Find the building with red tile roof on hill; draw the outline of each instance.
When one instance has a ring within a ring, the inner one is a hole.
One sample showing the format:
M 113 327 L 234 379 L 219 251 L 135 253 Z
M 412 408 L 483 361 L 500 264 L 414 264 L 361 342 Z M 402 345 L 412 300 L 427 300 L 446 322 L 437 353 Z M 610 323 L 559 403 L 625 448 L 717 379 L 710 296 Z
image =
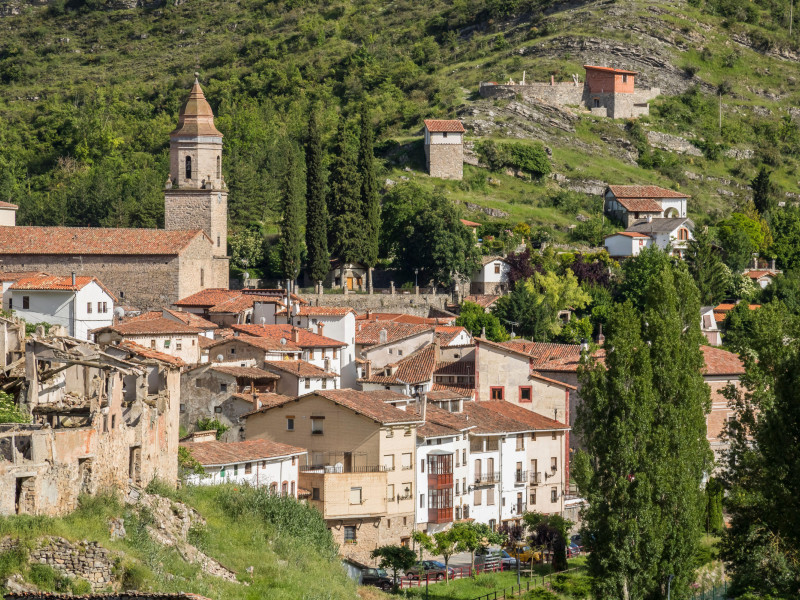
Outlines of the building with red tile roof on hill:
M 687 194 L 652 185 L 609 185 L 604 192 L 604 212 L 611 218 L 619 222 L 626 228 L 631 226 L 636 221 L 649 218 L 687 218 L 687 203 L 690 196 Z
M 94 276 L 101 280 L 118 299 L 141 309 L 162 307 L 207 287 L 228 287 L 227 226 L 227 187 L 221 173 L 222 135 L 214 126 L 212 110 L 196 80 L 180 113 L 178 126 L 170 135 L 170 174 L 165 191 L 165 230 L 86 227 L 19 227 L 5 219 L 0 220 L 0 256 L 3 271 L 39 270 L 68 277 L 73 271 L 79 276 Z M 0 213 L 15 209 L 10 205 L 0 208 Z
M 424 121 L 424 144 L 426 163 L 426 167 L 430 176 L 439 178 L 459 180 L 463 179 L 463 137 L 465 130 L 461 122 L 457 120 L 443 120 L 429 119 Z

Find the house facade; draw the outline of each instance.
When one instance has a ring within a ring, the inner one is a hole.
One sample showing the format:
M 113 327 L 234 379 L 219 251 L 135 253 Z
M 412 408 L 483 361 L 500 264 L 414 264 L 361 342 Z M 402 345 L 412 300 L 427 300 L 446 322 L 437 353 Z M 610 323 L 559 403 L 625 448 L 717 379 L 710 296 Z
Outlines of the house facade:
M 509 279 L 510 265 L 504 258 L 497 256 L 487 256 L 482 257 L 481 266 L 471 277 L 470 290 L 470 294 L 479 295 L 501 295 L 505 293 L 509 290 L 510 281 Z
M 163 317 L 157 312 L 142 315 L 120 323 L 92 330 L 92 334 L 96 342 L 103 344 L 118 343 L 122 341 L 129 341 L 177 358 L 190 365 L 198 364 L 200 360 L 200 352 L 199 337 L 205 333 L 201 329 L 187 325 L 183 322 Z
M 604 193 L 604 212 L 611 218 L 621 223 L 625 227 L 629 227 L 637 221 L 658 218 L 687 218 L 687 206 L 689 195 L 657 186 L 623 185 L 612 185 L 607 187 Z

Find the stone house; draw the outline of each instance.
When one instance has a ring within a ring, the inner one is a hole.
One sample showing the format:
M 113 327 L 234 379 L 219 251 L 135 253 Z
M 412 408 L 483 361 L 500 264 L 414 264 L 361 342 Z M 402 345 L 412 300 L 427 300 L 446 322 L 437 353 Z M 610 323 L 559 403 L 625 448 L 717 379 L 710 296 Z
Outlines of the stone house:
M 5 271 L 40 270 L 67 277 L 72 273 L 95 276 L 100 279 L 119 300 L 141 308 L 153 308 L 171 304 L 200 290 L 211 287 L 228 287 L 227 226 L 227 188 L 221 173 L 222 134 L 214 127 L 212 111 L 196 81 L 180 114 L 178 126 L 170 135 L 170 173 L 165 192 L 165 230 L 104 228 L 36 227 L 0 226 L 0 258 Z
M 458 120 L 424 120 L 424 144 L 426 163 L 426 167 L 430 176 L 445 179 L 461 180 L 463 176 L 463 137 L 465 130 L 462 123 Z
M 501 295 L 507 292 L 510 284 L 509 279 L 510 265 L 503 257 L 497 256 L 484 256 L 481 260 L 481 266 L 476 272 L 471 275 L 470 294 L 481 295 Z
M 242 415 L 260 407 L 252 396 L 259 394 L 274 392 L 279 376 L 255 367 L 246 367 L 211 364 L 202 364 L 184 371 L 181 376 L 181 392 L 180 425 L 190 432 L 194 431 L 198 420 L 204 418 L 216 419 L 230 428 L 220 438 L 225 443 L 244 440 Z
M 193 327 L 175 319 L 162 317 L 160 312 L 150 312 L 119 323 L 96 329 L 91 332 L 95 341 L 101 344 L 111 344 L 123 341 L 129 341 L 180 359 L 187 364 L 194 365 L 200 362 L 200 351 L 199 338 L 204 335 L 203 330 Z
M 331 268 L 322 285 L 331 288 L 345 288 L 349 291 L 367 291 L 367 286 L 368 268 L 363 264 L 355 262 L 347 263 L 338 259 L 333 259 L 331 262 Z
M 69 336 L 88 341 L 92 329 L 112 324 L 116 297 L 97 278 L 88 276 L 77 277 L 74 273 L 70 276 L 39 275 L 20 279 L 8 288 L 7 292 L 9 309 L 14 310 L 17 316 L 32 324 L 43 322 L 64 327 Z
M 687 206 L 689 195 L 664 188 L 650 185 L 612 185 L 607 187 L 604 193 L 604 212 L 612 219 L 619 222 L 626 228 L 638 221 L 657 218 L 685 218 L 687 214 Z
M 157 477 L 174 486 L 177 478 L 178 416 L 180 397 L 180 360 L 130 343 L 106 348 L 68 338 L 41 338 L 34 336 L 25 343 L 25 370 L 8 389 L 19 392 L 19 403 L 33 416 L 30 424 L 3 424 L 0 430 L 0 514 L 23 514 L 63 515 L 77 508 L 78 495 L 113 488 L 128 490 L 131 486 L 141 488 Z
M 309 502 L 320 511 L 340 548 L 341 555 L 368 564 L 374 564 L 369 554 L 377 547 L 389 544 L 408 544 L 415 527 L 415 499 L 416 429 L 421 423 L 420 416 L 412 410 L 401 410 L 366 392 L 345 389 L 319 391 L 283 402 L 278 402 L 246 417 L 246 438 L 270 440 L 308 449 L 309 465 L 301 467 L 299 487 L 311 491 Z
M 230 290 L 226 288 L 216 288 L 203 290 L 179 300 L 173 304 L 181 311 L 198 315 L 222 328 L 229 327 L 234 324 L 243 324 L 257 322 L 253 317 L 254 306 L 256 302 L 264 304 L 270 303 L 283 306 L 285 292 L 281 290 Z M 292 296 L 294 302 L 307 303 L 298 297 Z
M 181 443 L 204 468 L 205 474 L 190 474 L 187 478 L 187 483 L 198 485 L 215 485 L 227 483 L 247 484 L 257 487 L 266 487 L 272 494 L 295 497 L 308 495 L 298 488 L 300 462 L 305 463 L 307 453 L 304 449 L 264 439 L 225 443 L 220 441 L 213 441 Z
M 433 388 L 434 372 L 441 351 L 437 344 L 429 344 L 406 356 L 395 363 L 386 364 L 383 368 L 373 369 L 371 361 L 366 360 L 364 376 L 358 381 L 364 391 L 371 391 L 388 390 L 408 396 L 416 396 L 429 391 Z

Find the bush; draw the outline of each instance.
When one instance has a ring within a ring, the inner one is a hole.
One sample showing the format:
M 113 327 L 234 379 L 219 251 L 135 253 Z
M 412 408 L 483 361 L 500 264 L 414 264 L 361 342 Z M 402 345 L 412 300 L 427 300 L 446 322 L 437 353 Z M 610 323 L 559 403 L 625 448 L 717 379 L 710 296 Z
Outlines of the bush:
M 19 546 L 0 554 L 0 581 L 5 581 L 11 574 L 23 572 L 28 563 L 28 551 L 23 547 Z
M 143 566 L 136 563 L 124 563 L 122 567 L 122 589 L 127 590 L 141 590 L 143 589 L 148 578 L 148 570 Z
M 553 577 L 552 589 L 561 594 L 567 595 L 571 598 L 581 599 L 590 598 L 591 590 L 591 584 L 590 579 L 587 575 L 571 574 L 562 573 Z
M 522 170 L 535 178 L 540 179 L 549 174 L 551 170 L 549 158 L 541 143 L 525 144 L 514 142 L 497 143 L 492 140 L 485 140 L 476 144 L 475 148 L 481 160 L 493 171 L 498 171 L 506 167 Z
M 92 592 L 92 588 L 90 583 L 84 579 L 78 578 L 72 582 L 71 587 L 71 591 L 72 595 L 87 595 Z
M 28 579 L 32 583 L 43 590 L 64 593 L 69 592 L 71 588 L 71 579 L 59 573 L 47 564 L 33 564 L 30 568 Z
M 556 594 L 549 590 L 543 588 L 539 588 L 531 591 L 524 596 L 524 600 L 559 600 L 559 598 Z

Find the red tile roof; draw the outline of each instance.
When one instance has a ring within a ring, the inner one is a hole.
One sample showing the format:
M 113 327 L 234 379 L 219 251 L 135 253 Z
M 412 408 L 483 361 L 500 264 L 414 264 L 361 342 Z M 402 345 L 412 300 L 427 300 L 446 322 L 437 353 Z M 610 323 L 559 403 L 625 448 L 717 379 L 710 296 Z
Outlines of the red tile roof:
M 287 403 L 297 398 L 289 396 L 268 392 L 270 393 L 260 393 L 256 394 L 255 399 L 258 403 L 259 409 L 251 411 L 241 416 L 245 417 L 262 412 Z M 249 393 L 237 393 L 233 397 L 253 403 L 254 396 Z
M 198 335 L 202 333 L 202 330 L 185 324 L 185 323 L 177 321 L 160 316 L 156 318 L 142 318 L 151 313 L 145 313 L 145 315 L 107 327 L 101 328 L 111 330 L 123 335 L 153 335 L 176 334 Z
M 459 120 L 442 120 L 428 119 L 424 121 L 425 127 L 431 132 L 456 132 L 461 133 L 465 132 L 463 125 Z
M 737 354 L 726 351 L 719 348 L 708 346 L 701 346 L 705 360 L 705 364 L 704 375 L 739 375 L 744 374 L 745 370 L 743 363 Z
M 163 312 L 177 319 L 190 326 L 206 330 L 213 329 L 219 329 L 218 325 L 196 314 L 184 311 L 173 310 L 167 309 L 163 309 Z
M 349 307 L 321 306 L 301 306 L 298 313 L 301 316 L 342 316 L 350 313 L 357 314 L 353 308 Z
M 338 404 L 370 418 L 383 424 L 404 423 L 421 423 L 421 419 L 415 410 L 407 407 L 405 411 L 395 407 L 372 395 L 368 392 L 359 391 L 351 389 L 341 389 L 337 390 L 319 390 L 312 393 L 326 398 Z
M 419 349 L 396 363 L 387 366 L 382 374 L 374 374 L 369 378 L 359 379 L 359 382 L 401 385 L 406 384 L 417 384 L 431 381 L 438 353 L 438 346 L 430 344 Z M 390 374 L 393 368 L 395 374 Z
M 449 361 L 441 360 L 436 363 L 434 371 L 434 375 L 452 375 L 469 376 L 475 374 L 475 364 L 474 359 L 461 359 Z
M 433 332 L 433 328 L 429 325 L 424 324 L 404 323 L 389 321 L 372 321 L 368 322 L 363 322 L 358 324 L 355 338 L 357 345 L 367 346 L 380 344 L 380 331 L 386 330 L 386 343 L 394 342 L 415 335 L 428 331 Z
M 97 228 L 2 226 L 0 230 L 0 254 L 71 255 L 177 255 L 195 239 L 199 236 L 207 237 L 201 230 L 173 230 L 118 228 Z
M 476 427 L 471 431 L 479 434 L 506 433 L 548 430 L 566 430 L 569 426 L 505 401 L 486 401 L 484 402 L 468 402 L 464 404 L 464 412 L 469 418 L 469 423 Z
M 471 390 L 466 394 L 461 393 L 458 388 L 454 389 L 450 389 L 432 390 L 426 393 L 427 399 L 433 401 L 440 401 L 457 399 L 468 398 L 472 396 Z
M 639 72 L 615 68 L 598 66 L 588 65 L 583 65 L 586 70 L 592 70 L 605 72 L 609 72 L 617 74 L 624 74 L 635 75 Z
M 775 277 L 778 273 L 777 271 L 769 270 L 749 270 L 745 272 L 746 276 L 754 280 L 756 280 L 766 276 Z
M 482 224 L 475 222 L 464 219 L 460 219 L 460 222 L 466 226 L 471 227 L 478 227 Z
M 71 276 L 59 276 L 43 274 L 19 278 L 9 289 L 14 290 L 53 291 L 79 291 L 91 283 L 94 282 L 109 295 L 116 302 L 116 298 L 100 280 L 93 276 L 76 276 L 74 285 Z
M 636 199 L 634 198 L 645 199 L 676 198 L 689 198 L 690 196 L 684 193 L 671 190 L 657 186 L 649 185 L 609 185 L 607 189 L 610 189 L 617 200 L 623 198 Z
M 269 352 L 299 353 L 303 350 L 299 346 L 291 342 L 288 338 L 266 337 L 259 337 L 247 335 L 240 335 L 238 336 L 226 336 L 216 340 L 208 347 L 211 348 L 231 342 L 240 342 L 253 347 Z
M 217 441 L 201 442 L 183 442 L 179 445 L 189 450 L 194 458 L 203 466 L 220 466 L 238 463 L 301 455 L 306 454 L 306 449 L 268 440 L 259 439 L 240 442 L 225 443 Z
M 357 321 L 364 322 L 380 322 L 378 321 L 414 324 L 445 325 L 457 319 L 457 316 L 425 317 L 404 313 L 387 313 L 370 311 L 356 316 Z
M 468 333 L 466 329 L 462 326 L 435 326 L 435 332 L 436 338 L 440 346 L 447 346 L 462 333 Z
M 728 314 L 736 305 L 731 303 L 723 303 L 713 308 L 714 317 L 717 322 L 723 322 L 726 318 Z M 749 304 L 748 306 L 750 310 L 756 310 L 762 306 L 759 304 Z
M 201 349 L 205 349 L 210 347 L 217 343 L 218 340 L 213 339 L 205 336 L 206 335 L 200 335 L 198 338 L 198 345 Z
M 646 238 L 650 237 L 649 235 L 636 232 L 626 231 L 621 231 L 616 233 L 604 236 L 604 240 L 605 239 L 619 235 L 625 236 L 633 238 Z
M 0 208 L 10 209 L 14 209 L 14 210 L 18 209 L 18 206 L 14 204 L 4 201 L 0 201 Z
M 0 272 L 0 282 L 15 281 L 25 278 L 39 276 L 48 274 L 43 272 L 37 271 L 24 271 L 22 272 Z
M 434 382 L 431 389 L 434 391 L 428 393 L 441 392 L 445 392 L 449 394 L 455 394 L 452 397 L 473 399 L 475 394 L 475 389 L 467 385 L 447 384 Z
M 279 339 L 283 338 L 297 346 L 303 348 L 333 348 L 346 347 L 345 343 L 309 331 L 305 329 L 286 324 L 270 325 L 245 324 L 239 325 L 233 324 L 232 329 L 250 336 Z M 293 335 L 296 331 L 298 338 L 297 342 L 293 342 Z
M 222 288 L 208 288 L 186 297 L 175 303 L 176 306 L 181 306 L 199 308 L 209 308 L 230 299 L 241 295 L 241 291 Z
M 259 368 L 253 367 L 245 367 L 222 365 L 214 365 L 209 368 L 214 371 L 229 375 L 238 378 L 244 378 L 256 380 L 276 380 L 280 378 L 279 376 Z
M 339 376 L 334 373 L 327 372 L 321 368 L 306 361 L 300 360 L 285 360 L 281 361 L 264 361 L 264 368 L 267 370 L 275 370 L 291 374 L 297 377 L 312 378 L 320 378 L 331 379 Z
M 479 305 L 484 308 L 488 308 L 497 301 L 501 297 L 498 295 L 468 295 L 464 297 L 464 301 L 468 301 Z
M 147 359 L 151 359 L 170 364 L 176 367 L 181 367 L 186 366 L 186 363 L 181 359 L 140 345 L 134 342 L 126 340 L 119 343 L 116 347 L 124 349 L 134 354 Z

